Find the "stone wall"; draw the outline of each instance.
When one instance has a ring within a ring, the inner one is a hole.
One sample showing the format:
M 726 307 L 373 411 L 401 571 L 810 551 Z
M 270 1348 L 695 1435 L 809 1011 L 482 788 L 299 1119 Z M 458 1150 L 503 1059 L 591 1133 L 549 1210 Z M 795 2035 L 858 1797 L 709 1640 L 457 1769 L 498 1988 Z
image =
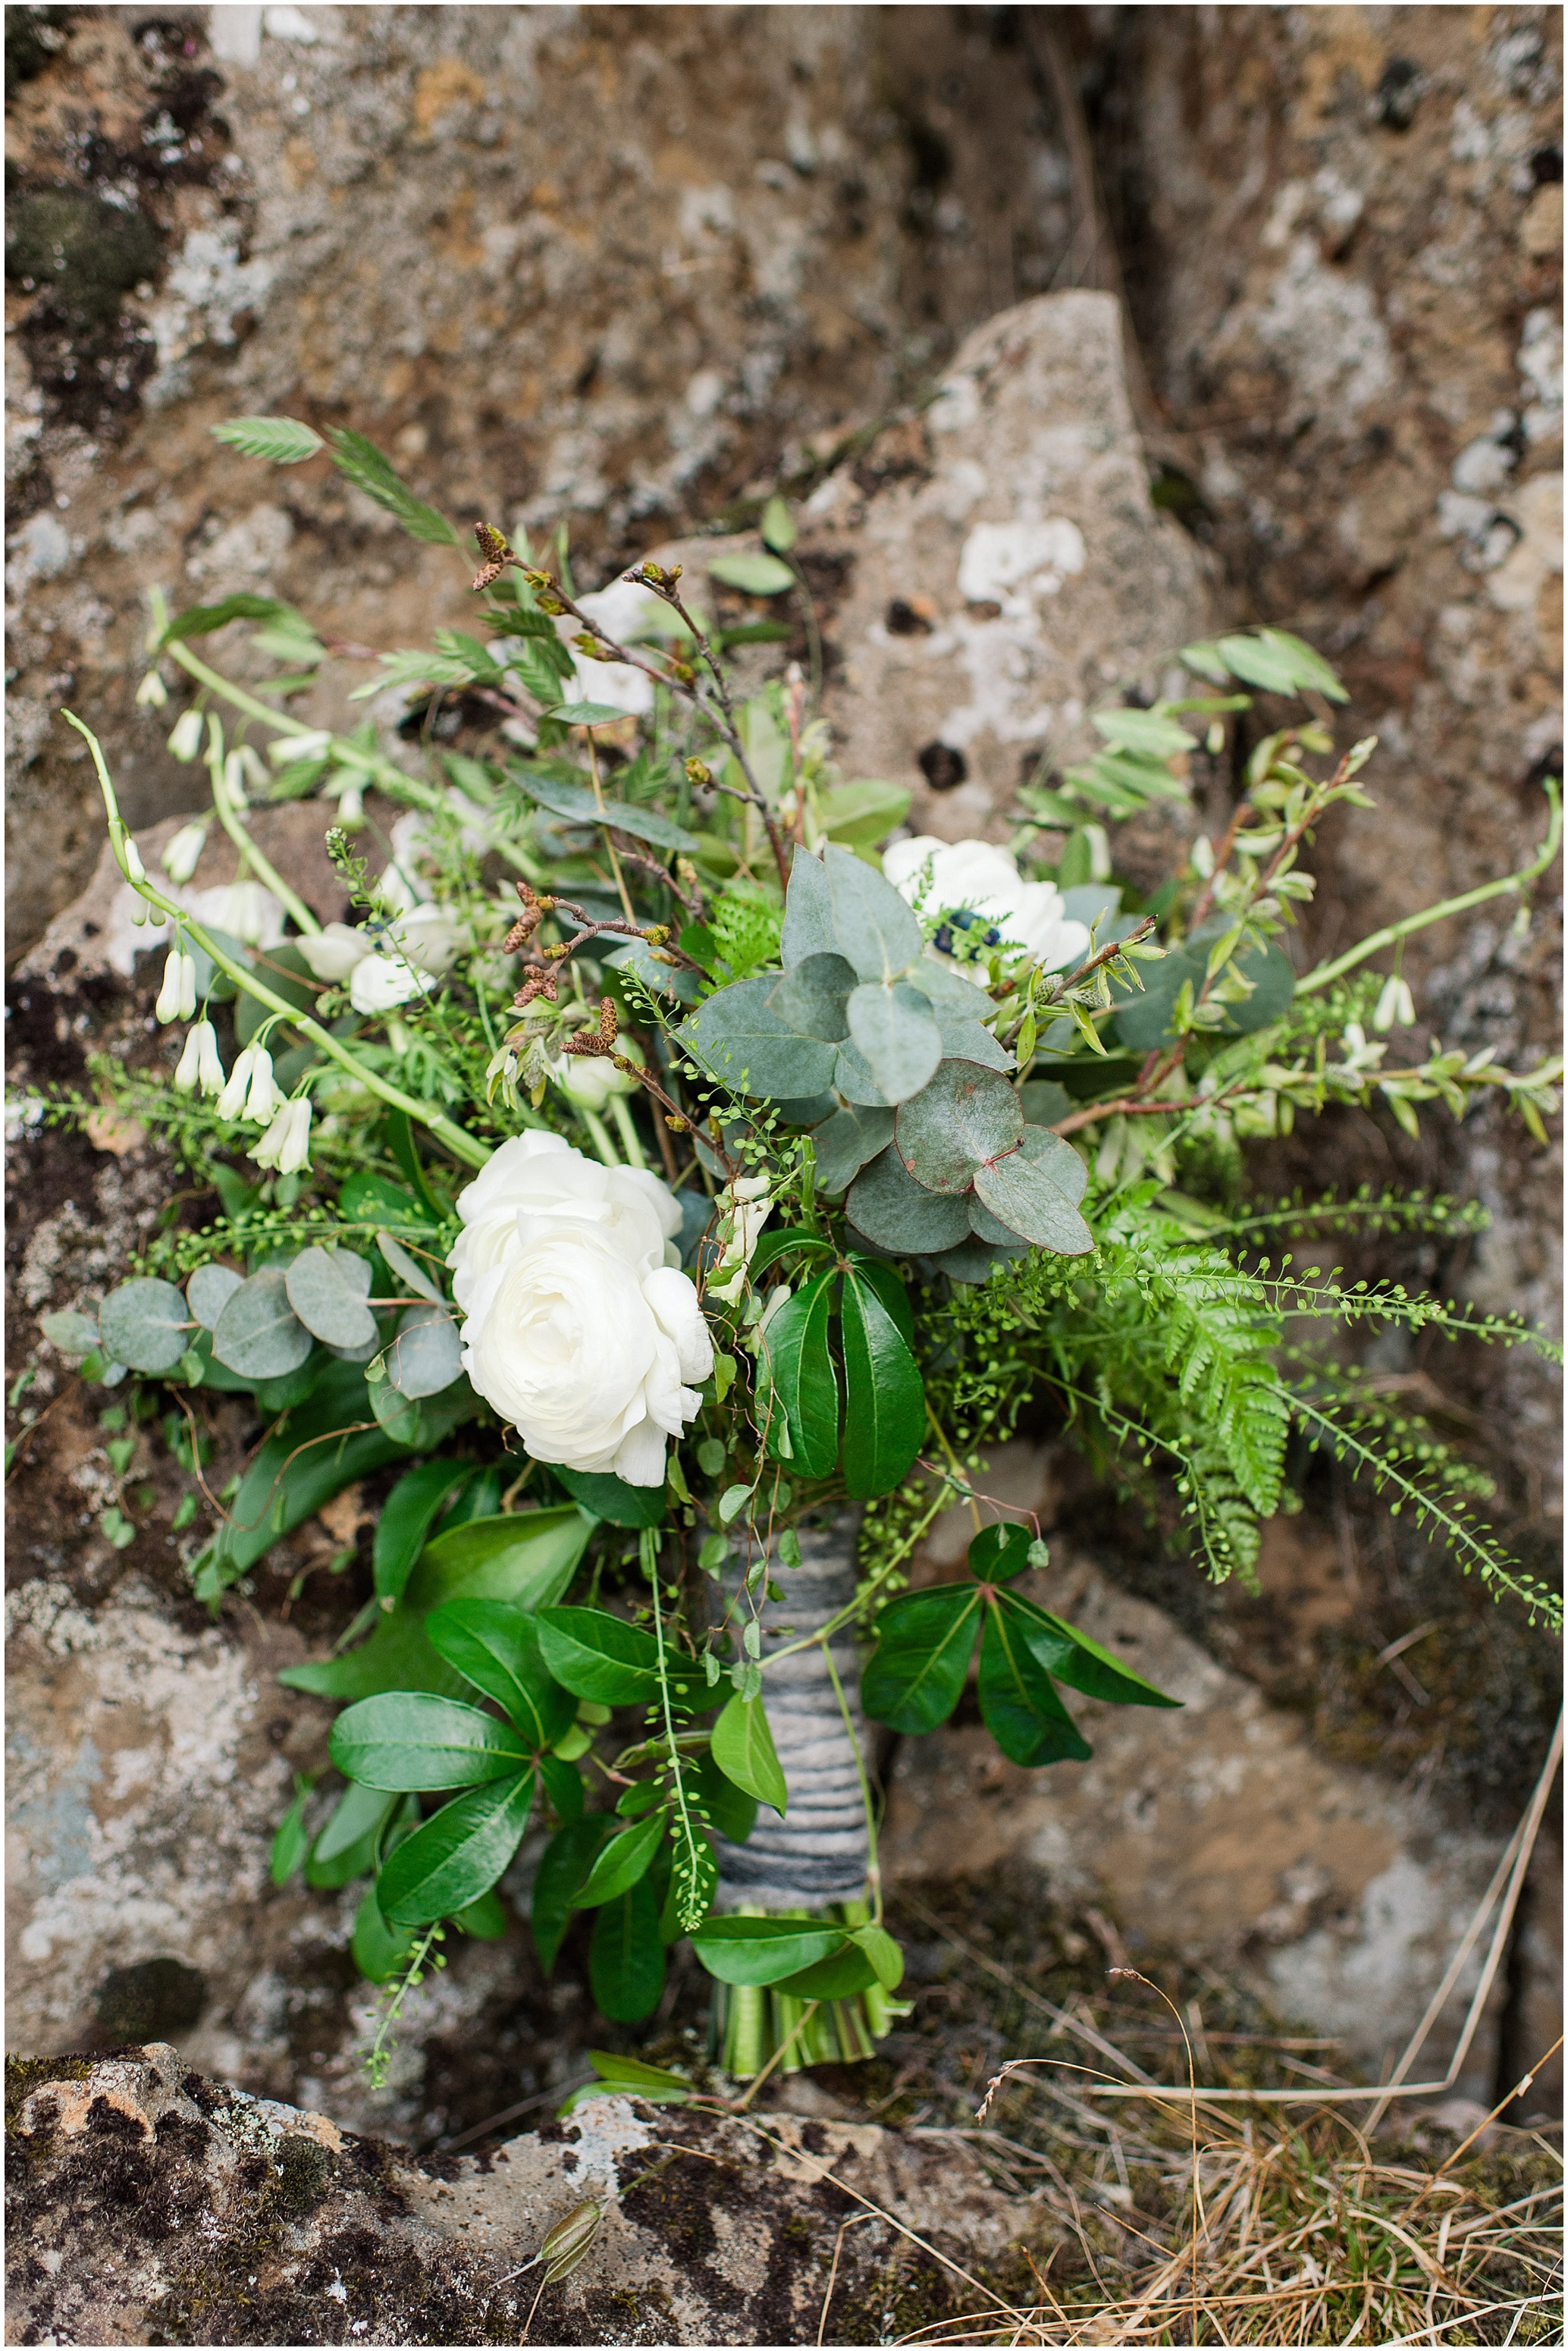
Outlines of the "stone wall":
M 446 554 L 412 548 L 386 516 L 338 481 L 265 472 L 211 442 L 208 426 L 234 413 L 290 412 L 367 432 L 447 511 L 548 530 L 567 520 L 584 571 L 820 460 L 845 434 L 915 392 L 965 329 L 1051 281 L 1065 232 L 1065 165 L 1005 12 L 958 9 L 223 6 L 154 16 L 136 6 L 12 11 L 18 83 L 9 107 L 13 667 L 9 901 L 13 955 L 82 886 L 97 854 L 90 770 L 54 711 L 68 701 L 104 736 L 134 822 L 185 806 L 191 782 L 165 752 L 157 716 L 132 709 L 145 588 L 156 581 L 180 604 L 245 589 L 289 596 L 371 644 L 418 642 L 462 608 L 463 586 Z

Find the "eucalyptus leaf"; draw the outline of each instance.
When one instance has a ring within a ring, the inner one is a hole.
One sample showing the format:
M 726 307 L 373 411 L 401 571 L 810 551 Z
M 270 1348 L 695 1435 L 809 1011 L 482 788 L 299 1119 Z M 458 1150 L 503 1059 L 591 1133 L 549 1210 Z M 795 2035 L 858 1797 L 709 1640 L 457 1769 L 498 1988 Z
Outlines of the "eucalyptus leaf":
M 1028 1129 L 1025 1147 L 979 1170 L 975 1178 L 976 1196 L 1004 1227 L 1036 1246 L 1067 1257 L 1085 1255 L 1094 1248 L 1093 1236 L 1074 1203 L 1082 1196 L 1085 1177 L 1082 1164 L 1068 1144 L 1041 1128 Z M 1055 1144 L 1055 1152 L 1040 1147 Z
M 98 1309 L 98 1342 L 110 1357 L 132 1370 L 155 1374 L 173 1369 L 189 1346 L 192 1318 L 182 1292 L 169 1282 L 154 1279 L 135 1279 L 110 1292 Z
M 401 1395 L 413 1401 L 444 1393 L 462 1374 L 462 1356 L 455 1322 L 446 1305 L 422 1304 L 406 1309 L 400 1319 L 396 1335 L 385 1352 L 387 1384 Z
M 933 1192 L 956 1194 L 968 1190 L 978 1168 L 1017 1147 L 1024 1130 L 1023 1113 L 1011 1086 L 998 1073 L 972 1061 L 944 1061 L 928 1087 L 898 1109 L 894 1144 L 907 1172 L 921 1185 Z
M 877 872 L 848 850 L 831 845 L 824 851 L 824 864 L 831 904 L 834 937 L 839 951 L 848 956 L 863 980 L 890 980 L 902 975 L 923 956 L 924 940 L 919 921 L 901 894 Z
M 312 1336 L 295 1313 L 288 1298 L 286 1273 L 274 1266 L 249 1277 L 232 1293 L 222 1309 L 213 1332 L 213 1352 L 220 1363 L 255 1381 L 280 1377 L 302 1364 L 311 1352 Z
M 39 1327 L 44 1335 L 61 1355 L 69 1360 L 80 1360 L 98 1349 L 99 1342 L 97 1316 L 75 1310 L 63 1310 L 40 1318 Z
M 943 1035 L 928 1001 L 915 989 L 903 983 L 885 984 L 872 982 L 858 987 L 848 1001 L 850 1034 L 886 1102 L 896 1105 L 916 1094 L 929 1082 L 943 1057 Z
M 376 1246 L 392 1273 L 419 1296 L 437 1305 L 445 1305 L 443 1293 L 428 1271 L 393 1236 L 384 1230 L 377 1230 Z
M 797 847 L 791 861 L 781 936 L 781 961 L 788 971 L 811 956 L 837 953 L 832 904 L 825 867 L 821 858 Z
M 899 1256 L 933 1253 L 956 1246 L 969 1236 L 967 1206 L 964 1198 L 926 1190 L 909 1175 L 894 1146 L 887 1147 L 862 1169 L 846 1196 L 845 1210 L 852 1226 L 875 1247 Z
M 883 1109 L 891 1107 L 875 1081 L 868 1062 L 852 1040 L 839 1045 L 831 1083 L 840 1096 L 855 1107 Z
M 883 1151 L 893 1139 L 894 1115 L 891 1109 L 857 1106 L 839 1110 L 814 1132 L 817 1189 L 830 1196 L 843 1192 L 862 1166 Z
M 944 1009 L 938 1015 L 943 1059 L 973 1062 L 1002 1073 L 1014 1069 L 1015 1058 L 978 1019 L 959 1018 Z
M 784 974 L 767 999 L 769 1009 L 793 1031 L 834 1044 L 851 1033 L 847 1005 L 858 984 L 854 967 L 838 954 L 817 954 L 805 958 Z
M 365 1302 L 371 1290 L 371 1269 L 368 1260 L 340 1249 L 314 1247 L 305 1249 L 287 1268 L 284 1280 L 288 1302 L 307 1329 L 324 1343 L 354 1351 L 376 1340 L 375 1318 Z
M 769 1006 L 776 981 L 763 977 L 740 982 L 716 992 L 675 1034 L 683 1050 L 731 1090 L 763 1097 L 795 1099 L 827 1090 L 831 1082 L 836 1056 L 834 1045 L 794 1032 Z
M 231 1296 L 241 1287 L 244 1278 L 237 1270 L 225 1265 L 210 1263 L 196 1270 L 187 1280 L 185 1297 L 191 1317 L 207 1332 L 214 1331 L 224 1306 Z

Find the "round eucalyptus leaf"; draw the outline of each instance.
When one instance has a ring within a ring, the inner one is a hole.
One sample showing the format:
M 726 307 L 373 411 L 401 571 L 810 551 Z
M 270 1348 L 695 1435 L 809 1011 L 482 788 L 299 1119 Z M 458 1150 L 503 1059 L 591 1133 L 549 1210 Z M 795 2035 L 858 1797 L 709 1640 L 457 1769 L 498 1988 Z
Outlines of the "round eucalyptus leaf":
M 437 1394 L 451 1385 L 462 1373 L 461 1351 L 455 1322 L 444 1308 L 420 1304 L 405 1311 L 400 1322 L 397 1334 L 386 1351 L 387 1384 L 402 1397 L 415 1399 Z
M 248 1278 L 232 1293 L 223 1308 L 213 1333 L 213 1352 L 219 1362 L 250 1380 L 279 1379 L 303 1364 L 312 1349 L 311 1334 L 295 1314 L 288 1300 L 286 1274 L 274 1266 Z
M 943 1056 L 942 1033 L 928 1000 L 913 987 L 902 983 L 883 984 L 873 981 L 859 986 L 848 1000 L 848 1020 L 853 1042 L 864 1059 L 878 1088 L 888 1103 L 900 1103 L 918 1094 L 935 1074 Z
M 819 954 L 808 956 L 792 967 L 775 986 L 767 998 L 768 1007 L 792 1030 L 829 1042 L 838 1043 L 850 1032 L 846 1003 L 857 986 L 857 975 L 852 965 L 838 954 Z
M 190 1343 L 190 1317 L 183 1293 L 171 1283 L 156 1279 L 136 1279 L 120 1286 L 107 1296 L 99 1309 L 99 1341 L 105 1353 L 132 1370 L 154 1374 L 173 1369 Z
M 371 1270 L 369 1261 L 342 1249 L 312 1246 L 302 1252 L 288 1268 L 285 1279 L 289 1304 L 308 1331 L 329 1346 L 355 1350 L 368 1346 L 372 1353 L 377 1332 L 373 1315 L 365 1302 L 371 1289 Z
M 921 1186 L 938 1193 L 960 1193 L 968 1190 L 979 1168 L 1016 1148 L 1024 1132 L 1024 1115 L 1014 1091 L 1003 1076 L 975 1062 L 952 1060 L 943 1061 L 928 1085 L 897 1110 L 894 1144 L 906 1170 Z
M 973 1286 L 984 1286 L 995 1266 L 1028 1255 L 1027 1245 L 1009 1233 L 1006 1246 L 976 1238 L 951 1249 L 936 1254 L 931 1261 L 937 1270 L 946 1274 L 951 1280 Z
M 1027 1241 L 1054 1253 L 1073 1256 L 1088 1254 L 1094 1246 L 1092 1234 L 1075 1207 L 1085 1180 L 1082 1163 L 1068 1144 L 1037 1128 L 1030 1134 L 1043 1141 L 1055 1142 L 1077 1167 L 1076 1176 L 1070 1175 L 1054 1154 L 1039 1155 L 1020 1149 L 979 1170 L 974 1183 L 979 1199 L 1002 1226 Z
M 211 1262 L 198 1269 L 188 1280 L 185 1294 L 190 1314 L 200 1326 L 210 1332 L 214 1330 L 223 1309 L 229 1298 L 240 1287 L 244 1278 L 233 1268 Z
M 862 1170 L 847 1196 L 846 1213 L 854 1228 L 876 1247 L 896 1255 L 930 1254 L 954 1248 L 969 1238 L 967 1203 L 964 1198 L 928 1191 L 908 1176 L 894 1147 L 888 1147 Z

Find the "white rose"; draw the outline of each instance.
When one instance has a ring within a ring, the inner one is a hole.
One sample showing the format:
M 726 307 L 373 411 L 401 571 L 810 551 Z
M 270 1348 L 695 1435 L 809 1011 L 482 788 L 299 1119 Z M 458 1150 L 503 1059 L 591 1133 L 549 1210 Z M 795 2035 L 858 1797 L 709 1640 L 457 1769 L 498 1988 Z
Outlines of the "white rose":
M 1061 894 L 1052 883 L 1025 883 L 1009 851 L 977 841 L 951 844 L 926 835 L 894 844 L 883 854 L 883 873 L 925 918 L 970 914 L 982 919 L 977 924 L 944 925 L 944 930 L 977 947 L 998 946 L 1024 954 L 1046 971 L 1061 970 L 1081 960 L 1090 943 L 1089 927 L 1066 916 Z M 933 946 L 949 968 L 985 985 L 985 960 L 956 956 L 940 930 Z
M 475 1388 L 517 1429 L 531 1456 L 585 1472 L 612 1472 L 630 1484 L 657 1486 L 664 1481 L 667 1438 L 679 1436 L 700 1406 L 695 1386 L 712 1368 L 712 1343 L 693 1282 L 679 1270 L 674 1242 L 682 1213 L 667 1186 L 648 1171 L 602 1167 L 553 1134 L 531 1131 L 505 1143 L 457 1201 L 463 1229 L 448 1259 L 462 1327 L 464 1365 Z

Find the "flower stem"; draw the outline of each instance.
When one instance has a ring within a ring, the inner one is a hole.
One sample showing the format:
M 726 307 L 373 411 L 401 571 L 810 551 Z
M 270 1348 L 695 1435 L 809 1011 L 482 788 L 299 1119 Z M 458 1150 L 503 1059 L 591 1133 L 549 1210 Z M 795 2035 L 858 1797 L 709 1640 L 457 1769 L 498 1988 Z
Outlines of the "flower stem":
M 1317 993 L 1360 963 L 1430 925 L 1472 908 L 1509 891 L 1521 892 L 1547 870 L 1558 852 L 1562 831 L 1562 810 L 1558 780 L 1548 778 L 1543 785 L 1551 810 L 1547 835 L 1535 859 L 1521 870 L 1409 916 L 1370 935 L 1335 959 L 1321 965 L 1296 984 L 1296 997 Z
M 312 936 L 319 934 L 321 926 L 311 910 L 283 878 L 248 834 L 233 805 L 221 759 L 214 755 L 210 767 L 213 802 L 220 822 L 258 879 L 275 894 L 300 930 Z
M 98 738 L 73 713 L 62 709 L 61 716 L 85 738 L 92 755 L 109 816 L 111 845 L 123 874 L 145 902 L 176 922 L 225 975 L 274 1014 L 279 1015 L 374 1094 L 423 1125 L 465 1165 L 476 1169 L 486 1165 L 492 1149 L 440 1113 L 362 1065 L 341 1040 L 259 981 L 248 967 L 235 961 L 182 907 L 163 896 L 148 880 L 135 880 L 124 857 L 124 843 L 129 837 Z

